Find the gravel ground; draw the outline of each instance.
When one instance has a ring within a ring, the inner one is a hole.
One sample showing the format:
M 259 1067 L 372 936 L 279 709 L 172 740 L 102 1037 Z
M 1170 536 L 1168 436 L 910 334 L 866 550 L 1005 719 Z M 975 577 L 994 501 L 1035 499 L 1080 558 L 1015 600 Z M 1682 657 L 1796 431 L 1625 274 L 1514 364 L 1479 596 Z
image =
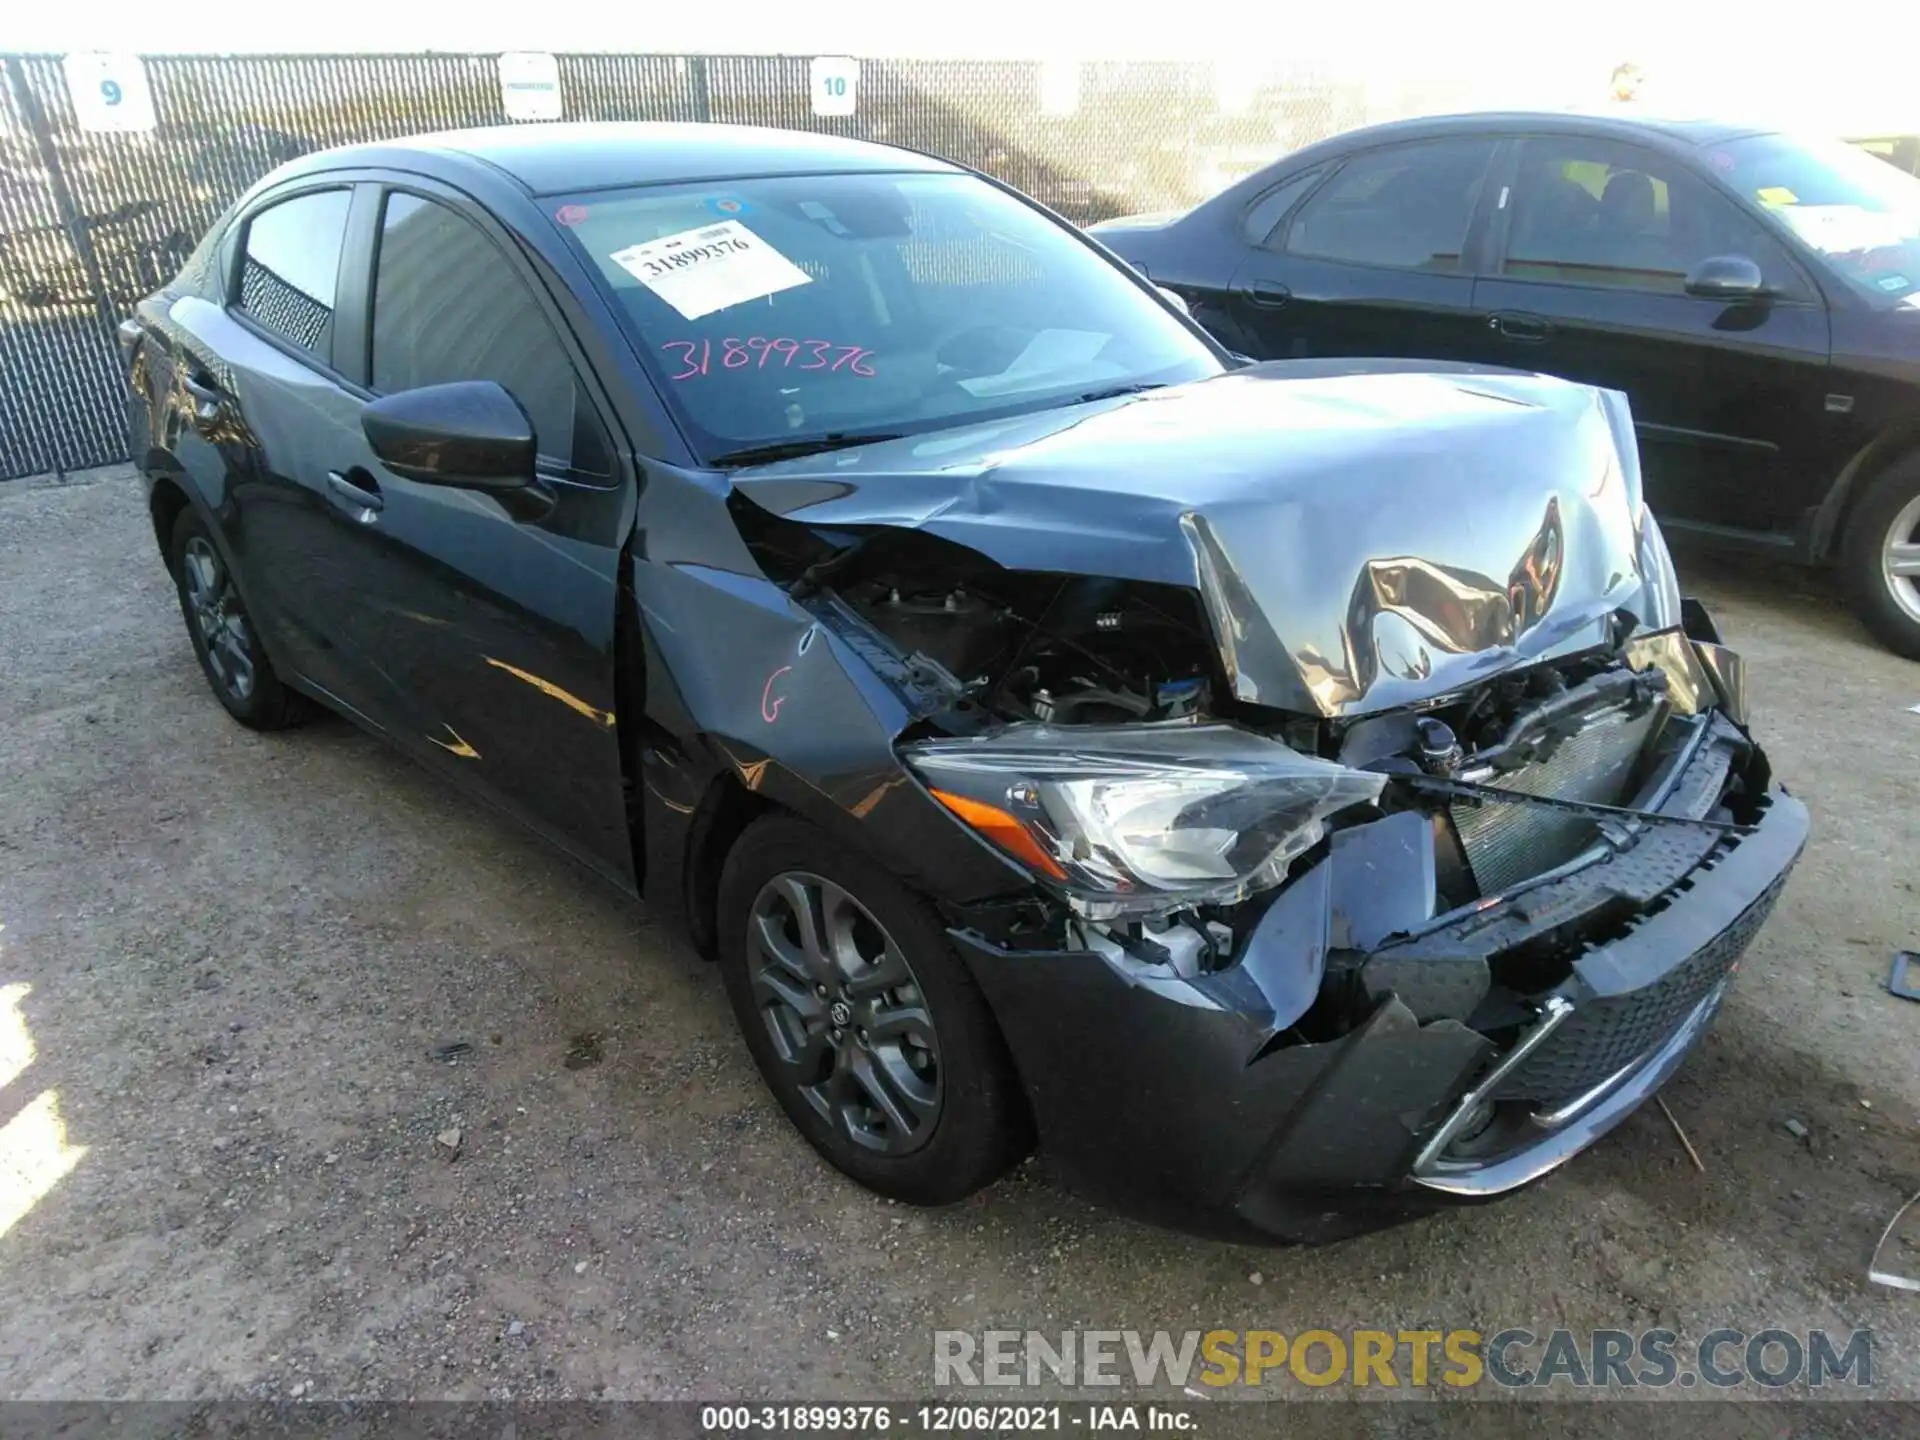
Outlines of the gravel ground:
M 764 1095 L 711 972 L 680 941 L 525 836 L 338 720 L 259 737 L 226 718 L 196 670 L 131 477 L 109 470 L 69 483 L 0 490 L 0 1136 L 39 1148 L 37 1203 L 0 1212 L 0 1397 L 901 1397 L 929 1391 L 932 1329 L 1451 1327 L 1874 1328 L 1881 1393 L 1920 1396 L 1920 1297 L 1867 1285 L 1864 1270 L 1881 1225 L 1920 1181 L 1920 1007 L 1884 993 L 1889 951 L 1920 943 L 1920 668 L 1879 651 L 1816 579 L 1688 555 L 1682 569 L 1749 659 L 1760 727 L 1784 779 L 1814 807 L 1816 837 L 1715 1031 L 1666 1092 L 1707 1166 L 1697 1173 L 1657 1109 L 1638 1114 L 1596 1150 L 1520 1197 L 1317 1251 L 1252 1250 L 1191 1241 L 1090 1210 L 1029 1168 L 951 1211 L 918 1212 L 874 1199 L 822 1167 Z

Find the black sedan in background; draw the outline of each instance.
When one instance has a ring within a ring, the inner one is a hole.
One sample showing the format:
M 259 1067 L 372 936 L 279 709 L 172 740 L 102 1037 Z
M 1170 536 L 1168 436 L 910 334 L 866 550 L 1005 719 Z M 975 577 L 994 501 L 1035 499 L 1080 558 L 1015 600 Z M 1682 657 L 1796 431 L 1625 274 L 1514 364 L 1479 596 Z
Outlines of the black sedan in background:
M 1704 1031 L 1800 850 L 1808 824 L 1747 729 L 1740 661 L 1678 592 L 1618 394 L 1541 376 L 1416 361 L 1239 365 L 1141 277 L 1020 195 L 930 157 L 838 139 L 718 126 L 547 126 L 427 137 L 305 157 L 247 194 L 123 330 L 154 533 L 211 689 L 236 720 L 273 730 L 325 704 L 516 816 L 664 916 L 681 916 L 718 966 L 753 1058 L 794 1125 L 838 1168 L 891 1197 L 942 1203 L 988 1184 L 1034 1142 L 1065 1178 L 1139 1214 L 1212 1234 L 1308 1239 L 1521 1187 L 1590 1145 L 1653 1093 Z
M 1860 614 L 1891 649 L 1920 659 L 1920 181 L 1850 146 L 1712 123 L 1526 114 L 1478 114 L 1402 122 L 1351 132 L 1292 154 L 1181 216 L 1124 218 L 1093 227 L 1099 239 L 1187 301 L 1195 316 L 1231 347 L 1254 357 L 1402 356 L 1492 363 L 1554 374 L 1627 392 L 1632 404 L 1649 497 L 1666 525 L 1838 567 Z
M 1870 136 L 1850 136 L 1850 143 L 1905 172 L 1920 176 L 1920 134 L 1882 134 Z

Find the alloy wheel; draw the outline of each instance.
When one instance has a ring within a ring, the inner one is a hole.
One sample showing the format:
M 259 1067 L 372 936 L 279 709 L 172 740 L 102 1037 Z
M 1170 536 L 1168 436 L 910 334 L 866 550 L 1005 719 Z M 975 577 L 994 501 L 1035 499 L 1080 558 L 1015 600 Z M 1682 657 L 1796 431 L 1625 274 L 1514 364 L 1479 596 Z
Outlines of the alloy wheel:
M 235 701 L 244 702 L 251 698 L 255 683 L 253 637 L 232 578 L 210 542 L 197 535 L 187 541 L 182 553 L 182 580 L 192 621 L 198 631 L 207 666 L 218 686 Z
M 845 1138 L 866 1149 L 888 1155 L 910 1154 L 932 1138 L 942 1103 L 942 1079 L 937 1034 L 928 1005 L 899 946 L 866 907 L 839 885 L 811 873 L 787 870 L 760 889 L 748 917 L 748 968 L 752 993 L 775 1050 L 807 1102 Z
M 1911 621 L 1920 625 L 1920 494 L 1915 494 L 1895 516 L 1883 536 L 1881 561 L 1884 580 L 1895 602 Z

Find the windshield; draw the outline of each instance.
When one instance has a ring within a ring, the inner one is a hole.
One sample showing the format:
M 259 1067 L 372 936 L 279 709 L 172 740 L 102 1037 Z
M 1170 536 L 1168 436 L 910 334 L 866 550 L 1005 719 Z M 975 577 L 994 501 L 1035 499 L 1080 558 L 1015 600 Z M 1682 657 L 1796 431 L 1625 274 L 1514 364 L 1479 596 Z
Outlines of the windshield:
M 738 453 L 922 431 L 1065 403 L 1088 395 L 1210 376 L 1224 367 L 1213 351 L 1136 283 L 1059 224 L 975 176 L 903 173 L 783 177 L 626 189 L 553 199 L 553 215 L 603 276 L 705 460 L 724 461 Z
M 1709 159 L 1745 197 L 1775 213 L 1830 263 L 1831 268 L 1857 289 L 1878 299 L 1897 303 L 1920 291 L 1920 181 L 1875 157 L 1842 142 L 1768 135 L 1729 142 L 1710 153 Z

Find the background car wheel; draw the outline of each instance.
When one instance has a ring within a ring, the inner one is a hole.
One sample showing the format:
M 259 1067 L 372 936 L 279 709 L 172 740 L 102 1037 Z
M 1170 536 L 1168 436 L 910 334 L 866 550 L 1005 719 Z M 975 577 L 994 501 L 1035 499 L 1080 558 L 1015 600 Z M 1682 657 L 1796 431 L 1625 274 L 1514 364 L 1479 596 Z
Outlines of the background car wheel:
M 309 712 L 308 702 L 280 682 L 264 652 L 222 556 L 196 511 L 183 509 L 174 526 L 168 558 L 192 644 L 203 671 L 217 698 L 236 720 L 257 730 L 276 730 L 295 724 Z
M 815 826 L 776 815 L 755 822 L 736 843 L 725 864 L 719 892 L 720 961 L 726 988 L 749 1049 L 771 1090 L 793 1123 L 831 1164 L 880 1194 L 930 1206 L 956 1201 L 994 1181 L 1030 1148 L 1030 1121 L 998 1027 L 930 905 L 878 866 L 834 843 Z
M 1897 653 L 1920 660 L 1920 451 L 1903 457 L 1875 478 L 1862 498 L 1848 528 L 1843 559 L 1847 582 L 1859 615 L 1880 640 Z

